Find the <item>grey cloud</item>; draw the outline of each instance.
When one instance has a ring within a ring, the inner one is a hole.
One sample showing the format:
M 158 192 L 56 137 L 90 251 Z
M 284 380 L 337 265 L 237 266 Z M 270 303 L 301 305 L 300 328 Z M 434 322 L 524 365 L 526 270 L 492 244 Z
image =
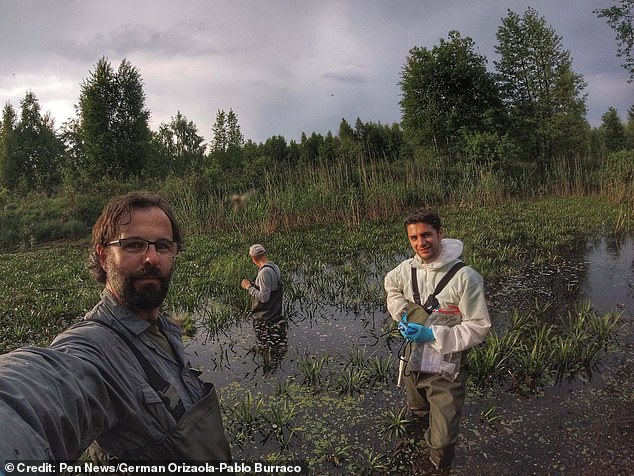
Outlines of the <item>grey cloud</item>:
M 65 38 L 65 46 L 62 51 L 67 58 L 79 57 L 95 60 L 102 56 L 125 57 L 133 53 L 147 53 L 154 57 L 167 57 L 180 56 L 191 57 L 228 54 L 235 52 L 235 47 L 221 47 L 212 40 L 208 39 L 210 29 L 208 25 L 202 22 L 180 24 L 165 30 L 158 30 L 147 25 L 136 23 L 128 23 L 103 33 L 99 33 L 84 41 Z
M 168 120 L 180 110 L 208 136 L 217 109 L 235 109 L 246 137 L 260 142 L 275 134 L 298 140 L 300 133 L 336 131 L 341 119 L 390 123 L 400 120 L 398 80 L 409 50 L 414 46 L 434 47 L 452 28 L 473 39 L 493 70 L 495 34 L 508 8 L 522 15 L 527 5 L 525 0 L 453 0 L 447 3 L 436 0 L 280 0 L 259 3 L 251 0 L 189 0 L 183 3 L 166 0 L 108 0 L 83 0 L 61 2 L 0 0 L 0 103 L 10 100 L 16 106 L 29 88 L 40 98 L 43 111 L 56 108 L 63 94 L 68 104 L 76 102 L 81 81 L 103 55 L 116 62 L 125 57 L 141 70 L 148 104 L 155 124 Z M 604 6 L 606 0 L 580 0 L 570 1 L 534 0 L 530 2 L 563 39 L 563 47 L 571 51 L 574 70 L 588 82 L 588 117 L 594 126 L 611 104 L 623 112 L 632 102 L 632 88 L 616 54 L 615 33 L 591 11 Z M 68 107 L 59 112 L 58 124 L 65 120 Z
M 322 75 L 322 78 L 332 80 L 336 82 L 348 84 L 363 84 L 369 82 L 368 78 L 363 73 L 355 71 L 350 72 L 340 71 L 331 71 Z

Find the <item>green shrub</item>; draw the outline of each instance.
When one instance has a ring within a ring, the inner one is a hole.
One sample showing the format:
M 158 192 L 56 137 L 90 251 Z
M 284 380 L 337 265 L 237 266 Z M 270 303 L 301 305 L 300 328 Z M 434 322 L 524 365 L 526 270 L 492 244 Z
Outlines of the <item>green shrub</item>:
M 90 231 L 90 227 L 86 225 L 86 223 L 79 220 L 71 220 L 64 223 L 61 228 L 61 237 L 66 237 L 75 239 L 83 237 L 88 235 Z

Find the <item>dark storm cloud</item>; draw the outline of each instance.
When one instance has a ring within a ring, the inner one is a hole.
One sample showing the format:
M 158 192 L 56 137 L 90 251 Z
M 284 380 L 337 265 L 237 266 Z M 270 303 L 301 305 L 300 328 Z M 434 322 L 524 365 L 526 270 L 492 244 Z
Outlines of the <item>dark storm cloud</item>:
M 352 71 L 348 72 L 344 71 L 330 71 L 323 74 L 321 78 L 329 79 L 337 82 L 349 84 L 361 84 L 366 83 L 370 80 L 362 72 L 356 71 Z
M 145 53 L 151 56 L 162 57 L 187 56 L 192 57 L 210 55 L 233 54 L 238 50 L 234 47 L 227 47 L 221 48 L 203 40 L 211 28 L 206 23 L 200 22 L 182 23 L 163 31 L 141 23 L 131 23 L 122 25 L 103 33 L 99 33 L 86 40 L 80 40 L 69 38 L 63 40 L 61 55 L 67 58 L 84 58 L 91 61 L 101 56 L 126 57 L 132 54 Z
M 297 141 L 302 133 L 337 131 L 341 119 L 389 124 L 400 121 L 400 75 L 409 51 L 414 45 L 431 49 L 453 29 L 474 40 L 478 52 L 487 58 L 489 70 L 494 70 L 496 33 L 509 9 L 522 16 L 530 4 L 525 0 L 448 0 L 286 0 L 264 1 L 227 0 L 174 2 L 165 0 L 109 0 L 20 1 L 0 0 L 0 102 L 10 101 L 16 108 L 27 90 L 34 91 L 44 112 L 51 111 L 59 124 L 75 114 L 72 105 L 77 102 L 81 83 L 104 55 L 116 69 L 124 57 L 140 70 L 154 129 L 180 112 L 196 123 L 202 135 L 208 138 L 217 109 L 235 110 L 245 137 L 260 142 L 275 134 Z M 634 90 L 616 55 L 615 33 L 592 10 L 610 5 L 609 0 L 531 0 L 531 4 L 562 39 L 562 47 L 570 51 L 574 70 L 587 81 L 588 120 L 596 127 L 610 106 L 616 106 L 623 119 L 634 98 Z

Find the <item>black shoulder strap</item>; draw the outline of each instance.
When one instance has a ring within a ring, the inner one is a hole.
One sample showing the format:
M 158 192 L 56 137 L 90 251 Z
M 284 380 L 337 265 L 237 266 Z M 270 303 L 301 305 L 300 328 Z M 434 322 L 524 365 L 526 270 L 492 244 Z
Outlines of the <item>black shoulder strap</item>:
M 172 415 L 178 422 L 185 412 L 185 408 L 182 400 L 175 390 L 158 372 L 148 361 L 143 354 L 130 340 L 127 336 L 117 329 L 106 322 L 96 319 L 92 319 L 84 322 L 92 322 L 107 328 L 117 334 L 126 344 L 134 354 L 145 373 L 150 385 L 161 399 L 166 408 Z
M 451 280 L 458 270 L 467 265 L 464 262 L 460 261 L 453 266 L 443 277 L 436 287 L 433 294 L 436 296 L 447 284 Z
M 441 292 L 442 290 L 453 277 L 457 271 L 467 265 L 463 262 L 459 261 L 447 272 L 439 282 L 436 287 L 432 295 L 435 296 Z M 412 288 L 413 294 L 414 302 L 421 305 L 420 294 L 416 277 L 416 267 L 411 267 Z
M 267 267 L 273 270 L 274 273 L 278 279 L 279 282 L 281 279 L 281 275 L 279 274 L 278 273 L 273 266 L 269 264 L 264 264 L 260 270 L 261 270 Z
M 417 280 L 417 273 L 416 268 L 412 266 L 411 269 L 411 273 L 412 289 L 414 301 L 416 304 L 421 305 L 420 293 L 419 290 Z
M 165 393 L 170 386 L 160 375 L 156 370 L 143 355 L 141 351 L 133 344 L 127 336 L 117 329 L 109 324 L 103 321 L 95 319 L 92 319 L 86 322 L 95 323 L 111 330 L 119 336 L 127 345 L 134 354 L 145 373 L 148 379 L 148 381 L 151 387 L 158 392 Z

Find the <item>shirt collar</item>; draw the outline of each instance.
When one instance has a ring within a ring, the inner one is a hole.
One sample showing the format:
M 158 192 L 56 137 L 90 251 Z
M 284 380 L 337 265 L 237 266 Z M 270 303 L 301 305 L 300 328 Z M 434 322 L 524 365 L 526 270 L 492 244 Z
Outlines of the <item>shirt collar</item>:
M 114 318 L 131 332 L 136 335 L 140 334 L 150 327 L 150 323 L 145 320 L 138 317 L 134 311 L 120 303 L 116 297 L 108 289 L 104 289 L 101 295 L 102 300 L 111 312 Z

